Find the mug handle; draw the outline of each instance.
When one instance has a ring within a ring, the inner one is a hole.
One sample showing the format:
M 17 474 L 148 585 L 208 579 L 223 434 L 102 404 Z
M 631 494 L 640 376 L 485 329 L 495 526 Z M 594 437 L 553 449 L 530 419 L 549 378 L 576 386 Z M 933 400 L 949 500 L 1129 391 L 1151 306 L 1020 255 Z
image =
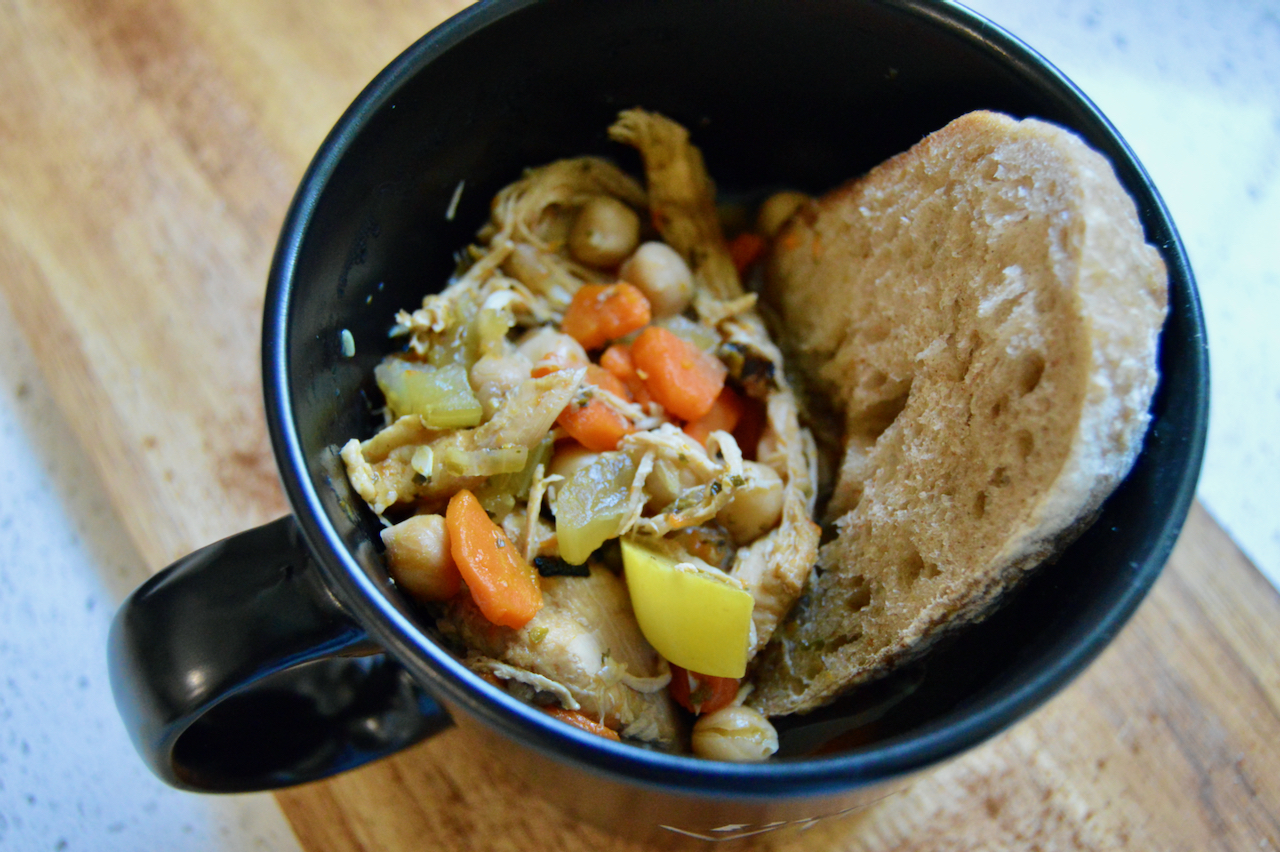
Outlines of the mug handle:
M 176 562 L 135 590 L 122 605 L 111 626 L 107 653 L 114 699 L 137 750 L 155 773 L 174 787 L 202 792 L 246 792 L 272 789 L 320 779 L 396 752 L 443 729 L 452 721 L 399 664 L 374 644 L 329 591 L 293 517 L 288 516 L 202 548 Z

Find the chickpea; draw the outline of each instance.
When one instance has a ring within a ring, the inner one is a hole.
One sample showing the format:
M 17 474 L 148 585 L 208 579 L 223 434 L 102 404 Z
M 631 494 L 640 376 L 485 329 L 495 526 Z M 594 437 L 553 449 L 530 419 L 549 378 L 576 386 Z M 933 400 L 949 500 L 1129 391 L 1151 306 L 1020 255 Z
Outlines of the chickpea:
M 506 395 L 531 375 L 532 364 L 528 358 L 519 352 L 514 352 L 508 355 L 486 355 L 477 360 L 470 370 L 470 384 L 482 406 L 486 418 L 492 417 Z
M 745 544 L 753 541 L 778 523 L 783 507 L 783 482 L 777 472 L 767 465 L 748 461 L 743 463 L 746 484 L 734 490 L 732 500 L 718 513 L 717 518 L 738 544 Z
M 562 476 L 567 480 L 575 473 L 593 463 L 600 457 L 599 453 L 590 450 L 575 442 L 564 442 L 557 449 L 549 464 L 547 474 Z
M 786 222 L 795 212 L 802 205 L 809 201 L 810 197 L 802 193 L 794 191 L 782 191 L 772 195 L 761 204 L 757 216 L 756 229 L 758 233 L 770 239 L 776 236 Z
M 396 583 L 417 599 L 429 601 L 446 600 L 458 592 L 461 586 L 461 578 L 451 553 L 445 518 L 439 514 L 416 515 L 382 531 L 381 537 L 386 549 L 386 558 L 390 572 Z
M 517 344 L 517 351 L 535 365 L 544 360 L 554 363 L 563 369 L 585 367 L 590 363 L 585 350 L 574 338 L 548 327 L 542 327 L 525 335 Z
M 609 196 L 594 196 L 581 207 L 568 235 L 568 247 L 573 256 L 582 262 L 595 267 L 606 268 L 614 267 L 633 253 L 639 241 L 640 220 L 636 212 L 622 202 Z
M 623 263 L 619 271 L 619 277 L 640 289 L 649 300 L 654 318 L 672 316 L 683 312 L 693 297 L 693 282 L 692 273 L 688 265 L 678 252 L 662 242 L 646 242 L 639 247 L 632 256 Z
M 770 722 L 756 710 L 743 706 L 731 705 L 699 718 L 693 728 L 691 740 L 692 750 L 696 756 L 714 760 L 737 762 L 756 762 L 765 760 L 778 750 L 777 732 Z

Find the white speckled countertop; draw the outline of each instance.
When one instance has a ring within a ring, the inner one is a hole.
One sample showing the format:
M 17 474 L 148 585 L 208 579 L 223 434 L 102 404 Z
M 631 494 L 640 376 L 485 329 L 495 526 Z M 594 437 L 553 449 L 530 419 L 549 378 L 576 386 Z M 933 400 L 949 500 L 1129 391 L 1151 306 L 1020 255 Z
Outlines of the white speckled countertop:
M 0 848 L 8 852 L 71 851 L 120 852 L 243 850 L 298 850 L 292 832 L 270 794 L 227 797 L 201 796 L 172 790 L 154 777 L 138 758 L 116 713 L 106 672 L 105 639 L 116 605 L 148 576 L 91 466 L 43 386 L 34 360 L 6 310 L 0 310 L 0 483 L 0 623 Z
M 1209 329 L 1213 379 L 1211 429 L 1199 497 L 1257 565 L 1280 587 L 1280 513 L 1272 508 L 1271 490 L 1280 479 L 1280 339 L 1271 331 L 1280 312 L 1280 9 L 1267 0 L 1137 0 L 1107 4 L 1085 0 L 973 0 L 970 5 L 1036 47 L 1088 93 L 1127 138 L 1159 187 L 1183 235 L 1198 280 Z M 45 390 L 33 359 L 4 306 L 0 309 L 0 507 L 0 850 L 295 850 L 298 846 L 271 796 L 203 797 L 172 791 L 150 775 L 135 755 L 112 704 L 105 668 L 104 636 L 116 604 L 145 577 L 95 474 Z

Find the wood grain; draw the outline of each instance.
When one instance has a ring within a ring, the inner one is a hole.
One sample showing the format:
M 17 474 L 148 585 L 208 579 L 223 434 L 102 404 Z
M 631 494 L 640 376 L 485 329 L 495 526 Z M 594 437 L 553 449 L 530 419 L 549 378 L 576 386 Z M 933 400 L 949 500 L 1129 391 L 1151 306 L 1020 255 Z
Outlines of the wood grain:
M 140 552 L 154 570 L 195 547 L 287 512 L 277 481 L 261 413 L 258 344 L 263 289 L 274 240 L 294 187 L 323 136 L 363 85 L 402 49 L 465 2 L 364 2 L 141 0 L 3 0 L 0 18 L 0 288 L 42 365 L 45 380 L 96 465 Z M 1280 599 L 1203 510 L 1196 508 L 1166 572 L 1131 624 L 1082 678 L 1022 724 L 854 818 L 754 843 L 770 849 L 1259 849 L 1280 843 Z M 455 730 L 393 758 L 331 780 L 281 793 L 278 798 L 307 852 L 417 849 L 639 849 L 564 818 L 504 774 L 501 765 L 476 760 L 462 733 Z

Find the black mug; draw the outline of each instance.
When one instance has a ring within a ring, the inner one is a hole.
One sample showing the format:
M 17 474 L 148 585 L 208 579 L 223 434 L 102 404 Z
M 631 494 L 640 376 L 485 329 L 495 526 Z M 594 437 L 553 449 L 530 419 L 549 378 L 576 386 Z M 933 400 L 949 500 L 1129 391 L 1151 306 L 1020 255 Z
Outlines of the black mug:
M 141 754 L 159 777 L 180 788 L 214 792 L 270 789 L 322 778 L 399 750 L 452 723 L 469 726 L 573 813 L 633 834 L 727 839 L 857 809 L 922 771 L 998 733 L 1052 696 L 1100 652 L 1130 616 L 1163 568 L 1193 499 L 1206 434 L 1208 367 L 1203 321 L 1184 249 L 1156 189 L 1118 133 L 1080 91 L 1030 48 L 958 4 L 936 0 L 495 0 L 469 8 L 416 42 L 375 79 L 344 114 L 315 157 L 288 212 L 272 266 L 264 316 L 263 359 L 267 422 L 293 515 L 197 551 L 145 583 L 123 605 L 111 630 L 110 667 L 117 704 Z M 609 142 L 604 132 L 619 110 L 636 105 L 663 113 L 689 126 L 722 193 L 749 195 L 782 186 L 820 192 L 861 172 L 971 109 L 1043 118 L 1072 129 L 1109 158 L 1169 270 L 1170 312 L 1162 334 L 1152 425 L 1138 462 L 1089 530 L 1052 564 L 1041 567 L 1002 610 L 876 693 L 780 724 L 780 755 L 764 764 L 717 763 L 610 742 L 561 724 L 482 681 L 445 650 L 385 573 L 374 519 L 348 486 L 336 448 L 374 430 L 372 368 L 390 349 L 388 319 L 449 279 L 455 253 L 487 218 L 489 199 L 526 167 L 566 156 L 600 153 L 639 173 L 634 153 Z

